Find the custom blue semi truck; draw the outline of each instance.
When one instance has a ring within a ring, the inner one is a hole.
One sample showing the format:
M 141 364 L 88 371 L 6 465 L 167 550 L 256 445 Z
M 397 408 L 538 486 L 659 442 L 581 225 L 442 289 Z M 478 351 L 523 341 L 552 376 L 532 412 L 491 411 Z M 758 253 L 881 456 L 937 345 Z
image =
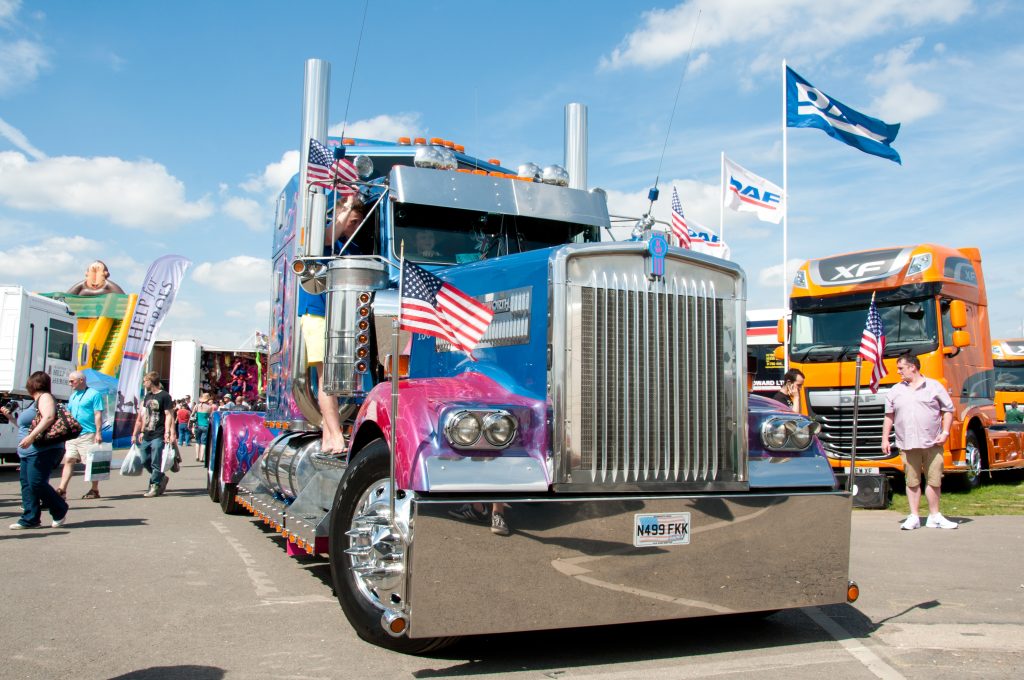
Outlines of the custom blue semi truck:
M 610 221 L 604 192 L 579 186 L 586 129 L 566 142 L 576 152 L 567 170 L 523 165 L 518 172 L 468 155 L 450 142 L 409 139 L 396 144 L 326 138 L 328 63 L 312 59 L 306 66 L 301 158 L 306 160 L 310 138 L 344 150 L 361 175 L 352 185 L 365 195 L 371 210 L 355 236 L 362 255 L 322 257 L 327 195 L 303 182 L 306 161 L 279 197 L 273 247 L 274 283 L 266 433 L 253 433 L 251 417 L 244 422 L 247 466 L 230 459 L 234 414 L 225 414 L 209 454 L 211 490 L 228 513 L 241 506 L 286 536 L 290 552 L 328 555 L 338 599 L 355 632 L 372 643 L 407 653 L 427 653 L 462 635 L 648 621 L 840 603 L 855 600 L 857 587 L 848 578 L 851 498 L 839 488 L 815 436 L 817 424 L 747 391 L 744 273 L 732 263 L 667 247 L 664 236 L 648 224 L 632 242 L 601 242 Z M 396 331 L 399 256 L 403 241 L 407 257 L 493 309 L 495 317 L 472 357 L 433 337 Z M 298 287 L 326 294 L 326 357 L 322 376 L 308 368 L 295 308 Z M 322 452 L 316 388 L 336 394 L 349 448 L 341 455 Z M 434 244 L 426 255 L 412 247 L 424 232 Z M 509 532 L 490 530 L 494 512 L 504 516 Z

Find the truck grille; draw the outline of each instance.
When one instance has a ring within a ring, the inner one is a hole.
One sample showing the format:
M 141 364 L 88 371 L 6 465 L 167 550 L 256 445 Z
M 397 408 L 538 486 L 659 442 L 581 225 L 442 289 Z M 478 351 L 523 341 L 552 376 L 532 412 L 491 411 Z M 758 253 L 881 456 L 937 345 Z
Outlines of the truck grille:
M 737 423 L 745 423 L 745 403 L 736 368 L 737 344 L 745 340 L 737 331 L 736 318 L 743 319 L 742 304 L 735 296 L 736 281 L 717 272 L 712 277 L 685 259 L 667 267 L 664 278 L 651 282 L 642 271 L 643 257 L 632 258 L 633 268 L 623 271 L 621 264 L 590 258 L 568 285 L 568 315 L 565 326 L 568 334 L 566 442 L 555 489 L 590 490 L 604 489 L 719 490 L 745 487 L 746 440 L 737 435 Z
M 836 458 L 849 459 L 853 440 L 853 406 L 832 406 L 814 405 L 814 399 L 811 395 L 809 405 L 809 414 L 822 425 L 818 437 L 828 454 Z M 883 459 L 889 457 L 881 451 L 881 447 L 884 413 L 884 404 L 861 404 L 858 413 L 857 444 L 857 459 Z

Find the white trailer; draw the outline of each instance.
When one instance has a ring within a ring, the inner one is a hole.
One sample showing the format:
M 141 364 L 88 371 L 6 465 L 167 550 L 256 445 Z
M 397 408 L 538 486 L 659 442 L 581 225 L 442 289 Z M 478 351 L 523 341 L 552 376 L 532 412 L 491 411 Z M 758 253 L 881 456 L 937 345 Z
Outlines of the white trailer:
M 45 371 L 51 376 L 52 392 L 58 400 L 66 401 L 72 392 L 67 378 L 76 365 L 77 331 L 76 318 L 64 303 L 31 293 L 16 285 L 1 285 L 0 290 L 0 398 L 4 402 L 12 399 L 24 406 L 29 398 L 24 386 L 30 374 L 36 371 Z M 17 431 L 12 423 L 1 423 L 0 428 L 0 461 L 16 462 Z

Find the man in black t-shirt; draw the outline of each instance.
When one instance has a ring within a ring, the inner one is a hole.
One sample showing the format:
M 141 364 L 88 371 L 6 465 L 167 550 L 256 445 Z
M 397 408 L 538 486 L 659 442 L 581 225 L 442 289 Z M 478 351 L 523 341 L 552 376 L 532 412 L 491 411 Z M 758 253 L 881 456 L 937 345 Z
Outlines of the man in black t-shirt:
M 164 445 L 175 443 L 174 413 L 173 402 L 169 394 L 163 390 L 158 372 L 150 372 L 143 377 L 143 385 L 146 390 L 137 417 L 132 439 L 140 446 L 143 464 L 146 470 L 150 472 L 150 486 L 144 497 L 154 497 L 163 494 L 170 479 L 161 470 L 161 462 Z

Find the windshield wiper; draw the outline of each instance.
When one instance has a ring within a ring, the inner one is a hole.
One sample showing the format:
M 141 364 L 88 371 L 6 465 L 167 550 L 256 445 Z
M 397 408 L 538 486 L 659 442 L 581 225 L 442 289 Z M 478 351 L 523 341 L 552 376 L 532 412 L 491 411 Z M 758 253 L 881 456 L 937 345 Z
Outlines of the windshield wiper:
M 797 360 L 800 362 L 804 362 L 812 352 L 815 352 L 828 349 L 833 350 L 838 348 L 838 346 L 821 343 L 816 343 L 804 349 Z

